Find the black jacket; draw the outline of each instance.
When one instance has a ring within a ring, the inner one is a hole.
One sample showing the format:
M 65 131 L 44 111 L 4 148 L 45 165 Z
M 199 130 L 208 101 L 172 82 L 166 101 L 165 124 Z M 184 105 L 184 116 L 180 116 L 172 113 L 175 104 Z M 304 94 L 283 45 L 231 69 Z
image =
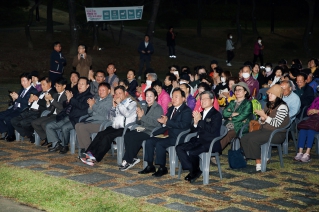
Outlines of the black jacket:
M 64 104 L 64 109 L 56 116 L 56 120 L 57 122 L 61 120 L 67 116 L 69 116 L 69 118 L 73 126 L 75 126 L 75 124 L 79 122 L 79 118 L 82 116 L 87 115 L 88 113 L 89 104 L 87 102 L 88 99 L 93 97 L 94 96 L 90 93 L 90 89 L 88 88 L 85 92 L 76 94 L 71 98 L 70 102 L 65 101 Z M 70 106 L 72 107 L 69 114 L 67 114 L 67 110 L 68 110 Z

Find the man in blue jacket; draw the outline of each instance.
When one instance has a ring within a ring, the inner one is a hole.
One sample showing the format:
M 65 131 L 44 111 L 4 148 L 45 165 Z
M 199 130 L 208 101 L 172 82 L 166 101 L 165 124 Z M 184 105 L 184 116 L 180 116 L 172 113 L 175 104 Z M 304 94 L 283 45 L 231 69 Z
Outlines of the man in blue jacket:
M 38 92 L 36 88 L 34 88 L 31 84 L 32 80 L 31 82 L 32 76 L 28 73 L 22 73 L 24 74 L 20 75 L 20 79 L 22 87 L 18 93 L 10 91 L 8 91 L 10 95 L 13 100 L 13 104 L 10 108 L 5 111 L 0 112 L 0 133 L 2 133 L 7 132 L 6 136 L 2 138 L 9 142 L 15 141 L 14 128 L 11 123 L 11 119 L 20 115 L 21 112 L 28 108 L 28 101 L 30 97 L 31 94 L 36 95 Z
M 66 60 L 62 54 L 61 51 L 62 48 L 60 42 L 54 42 L 53 46 L 53 50 L 50 57 L 50 62 L 49 79 L 50 77 L 52 87 L 54 86 L 57 79 L 61 77 L 63 73 L 64 67 L 66 64 Z
M 61 154 L 65 154 L 69 150 L 68 146 L 70 135 L 70 130 L 75 129 L 75 124 L 79 122 L 80 117 L 88 114 L 88 109 L 89 107 L 88 100 L 94 96 L 90 93 L 89 84 L 89 80 L 85 77 L 80 77 L 78 84 L 78 93 L 73 96 L 72 92 L 66 90 L 65 92 L 67 99 L 64 103 L 64 108 L 56 117 L 56 121 L 51 122 L 46 125 L 46 129 L 47 139 L 49 143 L 57 143 L 53 147 L 48 150 L 51 151 L 60 151 Z M 56 131 L 57 130 L 62 129 L 61 141 Z
M 202 174 L 202 172 L 199 167 L 199 156 L 200 154 L 209 150 L 212 140 L 220 135 L 220 128 L 222 124 L 222 117 L 219 111 L 213 108 L 214 98 L 214 94 L 210 91 L 205 91 L 200 95 L 201 105 L 204 110 L 200 113 L 196 111 L 193 111 L 194 123 L 191 130 L 197 132 L 197 136 L 193 137 L 189 142 L 180 144 L 176 148 L 176 152 L 184 170 L 189 170 L 189 174 L 184 178 L 192 183 Z M 218 140 L 214 145 L 211 152 L 221 152 L 222 150 L 220 142 Z
M 142 72 L 144 67 L 144 62 L 146 66 L 146 69 L 150 68 L 151 54 L 153 54 L 154 50 L 153 46 L 149 41 L 149 36 L 147 35 L 145 35 L 144 40 L 139 44 L 138 51 L 140 55 L 140 61 L 138 75 L 138 79 L 141 79 Z

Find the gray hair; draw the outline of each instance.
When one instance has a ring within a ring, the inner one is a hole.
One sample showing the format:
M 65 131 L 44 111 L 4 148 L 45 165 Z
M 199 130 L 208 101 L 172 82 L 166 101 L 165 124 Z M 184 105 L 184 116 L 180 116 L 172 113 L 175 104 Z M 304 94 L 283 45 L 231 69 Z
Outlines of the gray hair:
M 200 94 L 200 98 L 203 96 L 201 95 L 208 94 L 210 99 L 214 99 L 215 98 L 215 94 L 211 91 L 204 91 Z
M 157 74 L 155 73 L 148 73 L 148 75 L 152 77 L 155 82 L 157 79 Z

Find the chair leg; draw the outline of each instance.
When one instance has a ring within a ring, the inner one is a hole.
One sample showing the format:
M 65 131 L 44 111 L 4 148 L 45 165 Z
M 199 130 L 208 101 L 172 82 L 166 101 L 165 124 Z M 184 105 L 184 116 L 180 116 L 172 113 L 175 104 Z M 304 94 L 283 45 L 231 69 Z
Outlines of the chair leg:
M 203 185 L 205 185 L 209 184 L 209 174 L 210 162 L 211 154 L 209 153 L 202 153 L 201 155 L 201 159 L 202 159 L 200 163 L 202 164 L 202 169 L 203 181 Z
M 319 140 L 318 142 L 319 138 L 315 137 L 315 143 L 316 149 L 316 153 L 318 156 L 319 158 Z
M 270 149 L 268 145 L 267 144 L 263 144 L 262 146 L 261 144 L 261 172 L 266 172 L 267 161 L 268 151 L 270 151 Z
M 178 179 L 182 178 L 181 177 L 181 175 L 182 169 L 180 161 L 178 164 Z
M 218 168 L 219 173 L 220 177 L 221 181 L 222 179 L 222 173 L 221 168 L 219 155 L 216 155 L 215 157 Z
M 145 169 L 147 167 L 148 163 L 144 160 L 145 156 L 145 141 L 146 143 L 145 139 L 142 144 L 143 152 L 143 169 Z
M 175 166 L 176 158 L 175 145 L 174 147 L 170 147 L 168 148 L 169 158 L 170 170 L 170 174 L 171 176 L 175 176 L 175 172 L 176 164 Z
M 276 146 L 278 147 L 279 158 L 280 160 L 280 164 L 282 168 L 284 167 L 283 162 L 283 157 L 281 145 Z
M 38 134 L 34 131 L 35 140 L 35 144 L 36 146 L 40 146 L 40 138 Z
M 117 161 L 118 165 L 121 165 L 122 163 L 124 148 L 124 138 L 120 137 L 118 137 L 117 139 L 116 137 L 117 149 Z

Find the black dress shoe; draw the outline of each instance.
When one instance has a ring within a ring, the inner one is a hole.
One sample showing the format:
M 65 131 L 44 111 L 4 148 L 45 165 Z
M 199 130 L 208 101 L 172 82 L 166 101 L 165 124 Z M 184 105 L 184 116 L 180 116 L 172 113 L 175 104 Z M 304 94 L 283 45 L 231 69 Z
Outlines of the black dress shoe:
M 63 146 L 59 143 L 58 143 L 53 147 L 48 149 L 48 151 L 52 152 L 61 150 Z
M 47 147 L 48 148 L 52 148 L 52 143 L 49 143 Z
M 144 170 L 137 172 L 140 174 L 146 174 L 151 173 L 156 171 L 155 166 L 147 166 Z
M 45 140 L 41 145 L 41 146 L 45 146 L 49 145 L 49 143 L 46 138 Z M 52 147 L 52 144 L 51 145 Z
M 30 140 L 31 143 L 35 143 L 35 138 L 36 137 L 32 136 L 31 135 Z
M 190 174 L 189 182 L 192 183 L 193 183 L 197 180 L 196 179 L 200 177 L 202 173 L 202 171 L 198 170 L 200 171 L 197 171 L 193 173 Z
M 152 175 L 152 176 L 159 177 L 163 176 L 164 175 L 168 174 L 168 171 L 166 167 L 162 168 L 161 167 L 157 169 L 159 170 L 153 174 Z
M 188 181 L 189 181 L 190 177 L 191 177 L 191 173 L 189 173 L 184 179 Z
M 15 135 L 11 136 L 7 136 L 6 141 L 8 142 L 12 142 L 16 140 L 16 139 Z
M 60 151 L 59 153 L 62 154 L 64 154 L 68 152 L 69 151 L 69 147 L 67 146 L 63 146 Z

